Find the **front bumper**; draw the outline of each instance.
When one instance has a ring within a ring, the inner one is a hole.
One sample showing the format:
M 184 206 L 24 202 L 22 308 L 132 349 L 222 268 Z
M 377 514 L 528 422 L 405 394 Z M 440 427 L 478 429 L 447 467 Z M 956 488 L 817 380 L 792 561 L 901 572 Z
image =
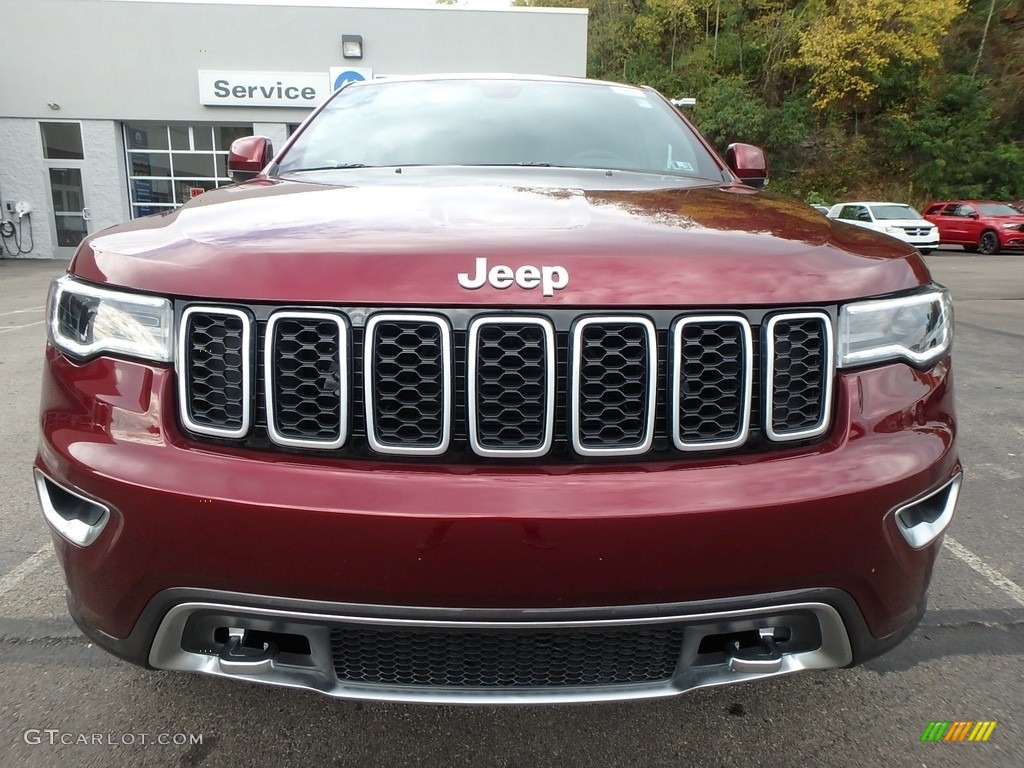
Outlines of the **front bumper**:
M 189 441 L 175 427 L 173 374 L 162 367 L 106 358 L 76 365 L 51 348 L 44 369 L 41 442 L 36 467 L 54 482 L 109 509 L 104 529 L 89 546 L 80 546 L 55 533 L 54 541 L 65 572 L 73 616 L 98 643 L 138 664 L 160 663 L 153 640 L 175 606 L 195 603 L 288 612 L 307 602 L 346 607 L 314 610 L 327 626 L 354 606 L 383 606 L 409 617 L 428 611 L 566 611 L 585 621 L 619 608 L 647 617 L 660 615 L 656 606 L 675 605 L 674 619 L 689 626 L 706 613 L 759 610 L 819 603 L 840 615 L 851 653 L 830 655 L 828 666 L 861 661 L 897 643 L 919 619 L 942 533 L 915 549 L 900 531 L 896 513 L 910 502 L 927 497 L 959 474 L 948 357 L 926 373 L 900 364 L 838 375 L 836 411 L 830 438 L 821 444 L 756 456 L 595 466 L 476 466 L 328 460 L 221 448 Z

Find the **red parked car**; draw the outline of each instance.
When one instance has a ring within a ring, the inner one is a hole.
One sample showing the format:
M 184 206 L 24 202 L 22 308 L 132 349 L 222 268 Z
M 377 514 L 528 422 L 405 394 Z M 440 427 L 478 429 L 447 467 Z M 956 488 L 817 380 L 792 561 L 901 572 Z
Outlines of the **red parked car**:
M 965 250 L 994 256 L 1004 249 L 1024 248 L 1024 213 L 1005 203 L 986 201 L 948 201 L 930 204 L 925 210 L 924 218 L 937 226 L 940 237 L 940 244 L 962 245 Z
M 50 293 L 36 486 L 67 581 L 70 612 L 99 646 L 136 664 L 305 688 L 340 697 L 412 701 L 499 703 L 632 699 L 862 662 L 899 644 L 923 616 L 930 575 L 961 486 L 950 357 L 951 303 L 913 247 L 884 235 L 832 222 L 797 200 L 764 193 L 768 167 L 759 148 L 734 144 L 722 160 L 668 101 L 649 88 L 571 79 L 447 76 L 360 82 L 343 87 L 276 154 L 263 136 L 238 140 L 228 164 L 242 183 L 205 194 L 172 214 L 140 219 L 88 237 Z

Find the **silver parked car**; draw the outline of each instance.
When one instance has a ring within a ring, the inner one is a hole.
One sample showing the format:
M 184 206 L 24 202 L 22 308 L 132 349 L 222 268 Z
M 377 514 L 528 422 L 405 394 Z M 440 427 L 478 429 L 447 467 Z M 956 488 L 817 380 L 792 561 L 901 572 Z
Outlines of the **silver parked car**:
M 923 218 L 921 214 L 909 205 L 889 202 L 849 202 L 834 205 L 826 215 L 830 218 L 835 219 L 893 236 L 916 247 L 923 254 L 931 253 L 939 244 L 939 234 L 936 226 Z

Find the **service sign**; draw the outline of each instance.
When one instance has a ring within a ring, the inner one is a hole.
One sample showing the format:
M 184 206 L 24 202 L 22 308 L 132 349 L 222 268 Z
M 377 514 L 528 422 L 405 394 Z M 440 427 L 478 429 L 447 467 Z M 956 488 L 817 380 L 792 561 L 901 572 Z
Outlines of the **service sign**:
M 209 106 L 292 107 L 312 109 L 322 103 L 331 93 L 329 76 L 322 72 L 305 73 L 301 72 L 256 72 L 199 70 L 199 81 L 200 103 Z

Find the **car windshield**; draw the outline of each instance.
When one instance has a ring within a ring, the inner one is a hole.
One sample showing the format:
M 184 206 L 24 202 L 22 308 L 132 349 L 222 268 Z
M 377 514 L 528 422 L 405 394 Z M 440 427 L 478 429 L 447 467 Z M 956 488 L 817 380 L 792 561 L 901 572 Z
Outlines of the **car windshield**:
M 881 205 L 871 206 L 871 210 L 876 220 L 922 219 L 920 213 L 910 206 L 898 204 Z
M 341 90 L 305 128 L 279 161 L 278 174 L 327 169 L 416 166 L 544 166 L 622 170 L 705 178 L 716 181 L 729 178 L 676 111 L 656 94 L 637 88 L 609 84 L 502 79 L 453 79 L 416 81 L 375 81 L 355 84 Z
M 985 203 L 977 205 L 981 213 L 986 216 L 1019 216 L 1020 212 L 1016 210 L 1008 204 L 996 203 Z

